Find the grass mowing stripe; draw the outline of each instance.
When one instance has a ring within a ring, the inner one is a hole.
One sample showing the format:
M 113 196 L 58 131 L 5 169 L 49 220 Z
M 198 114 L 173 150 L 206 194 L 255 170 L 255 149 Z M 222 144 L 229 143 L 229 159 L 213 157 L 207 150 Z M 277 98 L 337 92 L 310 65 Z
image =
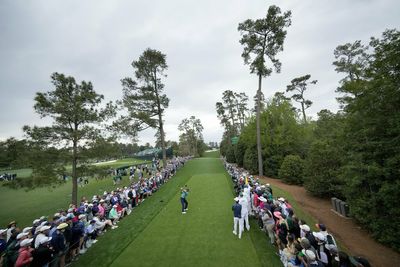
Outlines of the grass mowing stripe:
M 151 223 L 151 224 L 114 263 L 117 266 L 126 266 L 130 263 L 134 263 L 139 266 L 260 266 L 257 255 L 253 246 L 249 235 L 244 235 L 241 240 L 232 234 L 232 213 L 230 209 L 232 202 L 232 195 L 227 186 L 224 173 L 208 173 L 194 176 L 187 182 L 191 190 L 189 197 L 189 212 L 184 215 L 180 213 L 179 193 L 170 202 Z M 214 159 L 207 164 L 218 164 Z
M 177 175 L 175 176 L 157 192 L 138 207 L 127 217 L 122 220 L 119 224 L 119 228 L 110 232 L 99 238 L 99 242 L 77 261 L 74 266 L 110 266 L 116 257 L 141 233 L 160 211 L 188 180 L 192 171 L 190 167 L 192 163 L 188 162 L 185 167 L 178 171 Z

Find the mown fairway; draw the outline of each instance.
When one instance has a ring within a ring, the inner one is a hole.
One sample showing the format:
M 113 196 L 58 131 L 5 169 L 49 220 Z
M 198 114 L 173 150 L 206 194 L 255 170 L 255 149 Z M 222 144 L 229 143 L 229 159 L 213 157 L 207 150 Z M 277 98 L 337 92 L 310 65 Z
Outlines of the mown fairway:
M 118 229 L 106 234 L 84 255 L 76 262 L 75 266 L 238 266 L 281 266 L 279 260 L 274 254 L 273 248 L 267 244 L 266 237 L 252 221 L 252 231 L 244 233 L 241 240 L 232 234 L 233 217 L 231 209 L 233 202 L 232 185 L 219 159 L 215 158 L 202 158 L 190 161 L 180 170 L 176 176 L 120 223 Z M 187 214 L 181 214 L 179 197 L 180 193 L 180 187 L 187 184 L 191 190 L 188 198 L 189 204 L 189 210 Z

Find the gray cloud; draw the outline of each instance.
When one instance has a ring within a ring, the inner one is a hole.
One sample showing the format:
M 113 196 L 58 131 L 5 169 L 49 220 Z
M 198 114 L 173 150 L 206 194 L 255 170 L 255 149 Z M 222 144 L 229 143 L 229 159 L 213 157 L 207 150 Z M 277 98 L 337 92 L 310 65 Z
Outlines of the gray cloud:
M 400 2 L 394 0 L 374 1 L 253 1 L 213 1 L 209 0 L 195 1 L 39 1 L 5 0 L 0 3 L 0 76 L 1 106 L 0 121 L 2 128 L 0 135 L 2 139 L 12 136 L 22 137 L 21 127 L 25 124 L 47 124 L 33 112 L 33 99 L 36 92 L 51 90 L 50 77 L 52 72 L 58 71 L 73 76 L 78 80 L 91 80 L 97 91 L 105 95 L 107 100 L 115 100 L 121 97 L 120 78 L 133 75 L 130 63 L 148 47 L 157 49 L 166 54 L 169 67 L 168 76 L 165 80 L 165 91 L 172 101 L 165 115 L 167 139 L 178 140 L 177 126 L 183 118 L 193 115 L 201 119 L 205 127 L 204 134 L 205 141 L 219 141 L 222 134 L 215 112 L 215 102 L 219 101 L 224 90 L 245 91 L 251 98 L 255 93 L 258 79 L 250 73 L 240 56 L 242 49 L 239 43 L 238 23 L 248 18 L 256 19 L 265 15 L 269 4 L 279 4 L 283 10 L 292 10 L 293 16 L 283 51 L 279 56 L 283 65 L 281 74 L 275 74 L 263 80 L 263 91 L 268 98 L 278 91 L 283 91 L 292 78 L 309 73 L 320 82 L 309 90 L 306 95 L 315 103 L 308 112 L 314 116 L 322 108 L 338 109 L 335 90 L 341 77 L 332 66 L 334 48 L 338 45 L 360 39 L 367 43 L 370 36 L 378 36 L 387 28 L 398 27 L 400 20 L 398 13 Z M 154 143 L 154 131 L 148 130 L 140 134 L 140 141 Z

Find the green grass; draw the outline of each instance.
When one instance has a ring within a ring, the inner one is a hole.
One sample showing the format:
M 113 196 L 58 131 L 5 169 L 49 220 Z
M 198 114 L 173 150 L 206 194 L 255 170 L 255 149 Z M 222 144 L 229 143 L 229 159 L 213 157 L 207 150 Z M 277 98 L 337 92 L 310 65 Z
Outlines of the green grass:
M 21 228 L 22 227 L 30 226 L 33 220 L 41 216 L 51 216 L 59 210 L 67 208 L 71 201 L 72 184 L 70 180 L 66 183 L 55 187 L 38 188 L 33 190 L 20 189 L 16 190 L 5 186 L 0 186 L 0 204 L 1 202 L 4 208 L 6 204 L 10 207 L 0 209 L 0 228 L 4 227 L 12 220 L 16 220 Z M 96 194 L 103 194 L 103 192 L 112 190 L 116 188 L 111 178 L 100 180 L 89 179 L 89 185 L 78 188 L 78 200 L 83 196 L 91 199 Z M 125 159 L 112 163 L 115 165 L 109 165 L 116 167 L 131 164 L 142 162 L 144 162 L 136 159 Z M 129 184 L 129 180 L 125 175 L 120 186 L 124 186 Z M 20 169 L 21 172 L 30 175 L 30 169 Z
M 24 168 L 22 169 L 17 169 L 9 170 L 7 169 L 0 171 L 1 174 L 6 173 L 13 174 L 17 174 L 17 177 L 24 178 L 30 177 L 32 173 L 32 169 L 28 168 Z
M 117 162 L 105 162 L 97 164 L 95 165 L 103 167 L 106 166 L 116 168 L 128 165 L 131 165 L 145 163 L 145 162 L 150 163 L 149 161 L 145 161 L 140 159 L 132 158 L 124 158 L 126 159 L 122 159 L 115 161 Z
M 219 150 L 217 150 L 213 151 L 205 152 L 203 157 L 210 158 L 219 158 L 220 156 L 220 154 Z
M 124 166 L 129 165 L 139 164 L 147 162 L 150 163 L 150 162 L 135 158 L 124 158 L 126 159 L 121 159 L 114 162 L 106 162 L 97 164 L 94 166 L 104 167 L 106 166 L 112 168 L 116 168 Z M 32 174 L 32 169 L 28 168 L 25 168 L 21 169 L 4 169 L 0 171 L 0 173 L 4 173 L 17 174 L 18 179 L 19 178 L 26 178 L 31 176 Z M 66 171 L 71 171 L 72 167 L 69 165 L 64 167 L 68 170 Z
M 3 186 L 0 187 L 0 201 L 3 207 L 0 211 L 0 228 L 4 227 L 10 220 L 16 220 L 19 226 L 23 227 L 31 225 L 33 220 L 41 216 L 51 216 L 60 209 L 66 209 L 71 201 L 71 195 L 72 185 L 70 181 L 55 188 L 40 188 L 28 191 L 22 189 L 16 190 Z M 78 188 L 78 194 L 79 200 L 83 195 L 91 199 L 94 194 L 101 194 L 106 190 L 111 190 L 117 187 L 113 185 L 112 178 L 108 179 L 100 180 L 99 181 L 91 180 L 87 186 Z M 127 185 L 130 180 L 125 177 L 122 182 L 121 186 Z
M 276 249 L 269 244 L 268 237 L 259 230 L 256 220 L 251 220 L 251 232 L 245 232 L 240 240 L 232 234 L 232 223 L 233 186 L 230 178 L 224 169 L 219 157 L 219 151 L 205 152 L 205 158 L 195 159 L 187 163 L 184 168 L 155 194 L 134 210 L 132 214 L 120 222 L 118 229 L 107 232 L 86 254 L 81 256 L 74 266 L 141 266 L 281 266 L 279 259 L 275 254 Z M 11 220 L 17 220 L 21 228 L 31 224 L 32 220 L 43 215 L 52 215 L 59 209 L 65 209 L 70 202 L 71 182 L 66 184 L 53 189 L 43 188 L 30 191 L 18 190 L 13 190 L 6 187 L 0 187 L 0 202 L 10 207 L 0 209 L 0 226 L 4 226 Z M 86 196 L 90 198 L 95 194 L 101 194 L 105 190 L 115 189 L 111 179 L 97 181 L 91 180 L 88 186 L 79 189 L 79 197 Z M 304 218 L 311 227 L 315 224 L 315 219 L 303 211 L 300 206 L 290 194 L 274 186 L 274 196 L 282 196 L 289 200 L 299 218 Z M 191 188 L 189 199 L 189 213 L 181 215 L 179 198 L 180 188 L 186 184 Z M 121 187 L 128 183 L 128 178 L 124 177 Z M 126 164 L 126 162 L 118 162 L 118 164 Z
M 77 261 L 75 266 L 218 266 L 282 266 L 272 247 L 268 247 L 266 237 L 252 221 L 252 231 L 244 233 L 241 240 L 232 234 L 233 218 L 231 208 L 233 203 L 232 184 L 220 161 L 212 158 L 204 158 L 191 160 L 180 170 L 176 176 L 140 206 L 129 216 L 120 222 L 119 228 L 101 237 L 99 242 Z M 179 197 L 180 187 L 186 183 L 191 189 L 188 199 L 189 203 L 189 210 L 187 214 L 181 214 Z

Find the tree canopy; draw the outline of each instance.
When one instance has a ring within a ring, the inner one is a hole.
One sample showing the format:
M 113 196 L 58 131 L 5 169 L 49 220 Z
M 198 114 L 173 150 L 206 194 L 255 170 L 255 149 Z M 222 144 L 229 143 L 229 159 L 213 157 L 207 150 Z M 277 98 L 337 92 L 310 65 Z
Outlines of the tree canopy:
M 262 78 L 270 75 L 275 68 L 276 73 L 281 71 L 281 63 L 276 56 L 279 52 L 283 50 L 283 44 L 287 33 L 285 29 L 291 25 L 291 10 L 281 14 L 281 10 L 278 6 L 272 5 L 268 8 L 266 17 L 261 19 L 254 20 L 248 19 L 241 23 L 239 23 L 238 30 L 240 32 L 241 36 L 240 42 L 244 48 L 242 54 L 245 64 L 250 66 L 250 72 L 258 75 L 258 85 L 256 107 L 256 121 L 257 143 L 258 175 L 263 176 L 263 168 L 260 121 L 262 86 Z
M 48 117 L 52 119 L 52 125 L 43 127 L 33 126 L 24 126 L 24 130 L 27 136 L 34 141 L 38 142 L 39 146 L 43 149 L 43 145 L 51 145 L 57 147 L 65 147 L 72 165 L 72 203 L 77 204 L 77 179 L 79 175 L 78 161 L 83 164 L 84 162 L 80 157 L 82 149 L 86 146 L 89 141 L 97 138 L 102 133 L 99 129 L 100 124 L 109 118 L 115 115 L 113 105 L 109 103 L 102 107 L 103 95 L 96 93 L 91 82 L 82 81 L 79 85 L 73 77 L 58 73 L 52 73 L 51 78 L 54 89 L 46 92 L 40 92 L 36 93 L 34 109 L 42 117 Z M 48 166 L 47 170 L 43 170 L 43 165 L 38 164 L 39 168 L 32 171 L 43 176 L 47 174 L 54 178 L 55 174 L 54 169 L 57 165 Z M 54 179 L 49 179 L 48 181 L 54 181 Z
M 134 70 L 135 80 L 129 77 L 122 79 L 123 93 L 122 101 L 120 102 L 127 112 L 127 114 L 120 117 L 117 124 L 118 128 L 129 136 L 136 137 L 137 132 L 149 128 L 156 128 L 159 132 L 161 141 L 161 145 L 163 153 L 163 163 L 166 164 L 165 139 L 164 124 L 163 117 L 165 109 L 169 106 L 169 98 L 163 93 L 164 85 L 161 78 L 166 76 L 165 72 L 168 68 L 166 61 L 166 55 L 156 50 L 148 48 L 143 53 L 138 60 L 132 62 L 132 66 Z

